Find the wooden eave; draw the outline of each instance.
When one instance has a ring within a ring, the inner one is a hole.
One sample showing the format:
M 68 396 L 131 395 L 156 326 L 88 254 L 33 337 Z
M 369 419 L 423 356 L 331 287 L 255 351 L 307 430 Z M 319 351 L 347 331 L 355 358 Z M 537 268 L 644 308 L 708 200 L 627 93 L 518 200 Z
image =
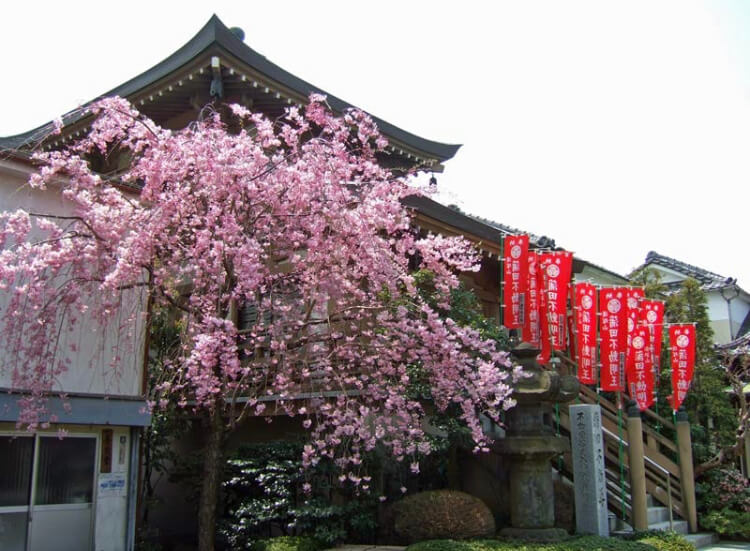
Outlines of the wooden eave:
M 463 236 L 474 244 L 487 255 L 497 257 L 501 255 L 501 245 L 504 232 L 439 203 L 427 197 L 421 196 L 409 196 L 402 202 L 414 213 L 414 220 L 417 226 L 427 231 L 448 236 Z

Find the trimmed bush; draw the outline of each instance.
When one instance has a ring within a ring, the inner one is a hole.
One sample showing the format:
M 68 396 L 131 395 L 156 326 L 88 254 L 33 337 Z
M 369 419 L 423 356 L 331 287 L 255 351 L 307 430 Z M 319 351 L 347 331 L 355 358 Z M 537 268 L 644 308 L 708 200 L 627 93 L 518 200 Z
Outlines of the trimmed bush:
M 411 495 L 394 504 L 395 531 L 398 536 L 408 543 L 441 538 L 464 539 L 493 536 L 495 532 L 494 518 L 488 507 L 478 498 L 462 492 L 447 490 L 436 490 Z
M 282 536 L 253 542 L 249 547 L 251 551 L 321 551 L 325 546 L 313 538 L 300 536 Z

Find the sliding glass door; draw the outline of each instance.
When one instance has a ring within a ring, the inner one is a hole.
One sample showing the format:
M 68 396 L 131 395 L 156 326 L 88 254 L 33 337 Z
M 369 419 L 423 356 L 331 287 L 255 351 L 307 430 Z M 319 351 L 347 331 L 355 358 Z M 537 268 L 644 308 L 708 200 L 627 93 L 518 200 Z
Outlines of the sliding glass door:
M 7 549 L 11 551 L 21 551 L 26 550 L 28 526 L 35 438 L 31 436 L 23 436 L 13 437 L 0 435 L 0 549 Z
M 93 435 L 69 435 L 62 439 L 54 435 L 0 436 L 0 549 L 12 551 L 41 551 L 51 549 L 62 551 L 85 551 L 92 548 L 92 537 L 97 447 L 97 438 Z

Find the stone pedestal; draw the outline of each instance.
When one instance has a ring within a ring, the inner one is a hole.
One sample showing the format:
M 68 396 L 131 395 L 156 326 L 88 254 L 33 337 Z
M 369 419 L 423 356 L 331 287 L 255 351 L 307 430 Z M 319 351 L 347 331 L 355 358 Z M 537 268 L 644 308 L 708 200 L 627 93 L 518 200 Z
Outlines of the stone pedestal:
M 505 438 L 497 441 L 496 451 L 510 458 L 511 527 L 502 530 L 500 534 L 510 537 L 534 540 L 555 540 L 567 535 L 564 530 L 554 528 L 554 495 L 550 459 L 570 449 L 569 441 L 555 435 L 553 407 L 555 403 L 563 403 L 573 400 L 578 393 L 578 380 L 571 376 L 560 376 L 556 372 L 544 370 L 537 364 L 536 359 L 539 351 L 524 343 L 513 351 L 513 355 L 529 376 L 516 385 L 513 395 L 518 404 L 506 416 L 507 432 Z

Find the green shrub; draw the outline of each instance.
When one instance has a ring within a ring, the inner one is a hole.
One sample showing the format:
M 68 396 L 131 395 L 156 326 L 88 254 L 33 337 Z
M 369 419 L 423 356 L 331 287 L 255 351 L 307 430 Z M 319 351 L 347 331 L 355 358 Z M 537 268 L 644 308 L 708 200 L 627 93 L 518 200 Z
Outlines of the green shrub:
M 694 545 L 678 534 L 674 532 L 653 531 L 643 533 L 636 538 L 636 541 L 653 546 L 660 551 L 695 551 Z
M 707 473 L 696 486 L 696 495 L 700 510 L 705 511 L 721 510 L 726 508 L 738 511 L 750 512 L 750 483 L 737 468 L 723 468 L 721 469 L 713 469 Z
M 714 531 L 723 537 L 746 539 L 750 538 L 750 513 L 743 511 L 736 511 L 725 507 L 724 509 L 711 511 L 705 514 L 700 516 L 700 523 L 705 529 Z
M 493 536 L 495 532 L 494 518 L 488 507 L 478 498 L 462 492 L 447 490 L 434 490 L 408 496 L 394 505 L 395 531 L 398 536 L 409 543 L 440 538 L 448 538 L 463 539 Z
M 279 537 L 255 541 L 248 546 L 251 551 L 320 551 L 326 547 L 314 538 L 299 536 L 282 536 Z
M 408 546 L 405 551 L 482 551 L 496 548 L 489 546 L 485 547 L 480 541 L 459 541 L 447 539 L 442 539 L 438 540 L 431 540 L 419 542 Z
M 328 545 L 354 538 L 360 541 L 373 540 L 376 528 L 377 500 L 373 495 L 354 495 L 336 486 L 334 466 L 322 461 L 315 467 L 303 472 L 301 461 L 302 444 L 294 442 L 273 442 L 269 443 L 245 445 L 236 450 L 226 462 L 223 486 L 224 511 L 219 520 L 219 532 L 222 542 L 230 549 L 245 549 L 255 540 L 277 534 L 309 536 Z M 311 485 L 311 494 L 306 494 L 302 487 L 306 483 Z M 343 504 L 334 504 L 333 495 Z
M 673 533 L 655 533 L 650 532 L 637 534 L 631 537 L 640 539 L 603 538 L 596 536 L 582 536 L 572 537 L 564 541 L 551 543 L 534 543 L 515 540 L 479 540 L 469 541 L 437 540 L 420 542 L 409 546 L 405 551 L 601 551 L 655 551 L 653 549 L 679 551 L 693 551 L 694 547 L 682 537 Z
M 597 550 L 616 551 L 654 551 L 654 548 L 648 544 L 638 541 L 630 541 L 614 537 L 605 538 L 597 536 L 579 536 L 567 541 L 555 544 L 554 551 L 593 551 Z

